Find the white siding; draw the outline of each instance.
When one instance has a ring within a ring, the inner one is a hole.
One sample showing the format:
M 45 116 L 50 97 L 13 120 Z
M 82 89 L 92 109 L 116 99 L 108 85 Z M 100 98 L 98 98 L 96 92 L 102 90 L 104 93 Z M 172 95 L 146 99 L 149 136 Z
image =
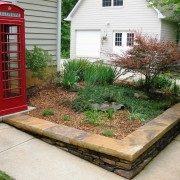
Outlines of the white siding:
M 32 49 L 34 45 L 35 45 L 42 48 L 47 51 L 51 54 L 53 55 L 53 59 L 56 60 L 57 39 L 57 0 L 27 0 L 18 0 L 16 4 L 25 9 L 26 29 L 26 48 L 28 49 Z
M 102 7 L 102 0 L 84 0 L 72 18 L 71 27 L 71 59 L 76 57 L 75 51 L 76 47 L 75 48 L 76 40 L 76 30 L 92 30 L 96 29 L 96 30 L 100 29 L 102 34 L 107 34 L 108 41 L 102 44 L 101 45 L 101 52 L 105 51 L 112 52 L 113 44 L 113 31 L 119 30 L 120 31 L 127 31 L 131 30 L 139 31 L 143 33 L 147 33 L 155 36 L 160 39 L 161 27 L 161 22 L 156 11 L 152 8 L 148 6 L 146 0 L 124 0 L 124 7 Z M 102 58 L 104 57 L 102 52 Z
M 171 41 L 175 42 L 177 39 L 178 28 L 178 24 L 177 23 L 169 22 L 171 21 L 162 20 L 161 29 L 161 40 L 164 41 Z

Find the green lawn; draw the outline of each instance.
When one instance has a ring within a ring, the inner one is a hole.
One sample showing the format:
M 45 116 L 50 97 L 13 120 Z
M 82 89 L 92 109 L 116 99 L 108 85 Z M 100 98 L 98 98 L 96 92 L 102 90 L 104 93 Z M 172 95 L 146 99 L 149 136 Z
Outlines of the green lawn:
M 0 171 L 0 180 L 12 180 L 14 179 L 9 176 L 4 172 Z
M 125 105 L 126 108 L 131 112 L 130 119 L 140 119 L 143 121 L 147 121 L 152 119 L 159 115 L 165 110 L 172 106 L 176 102 L 171 98 L 160 97 L 158 98 L 156 97 L 154 98 L 149 95 L 149 99 L 139 99 L 135 97 L 134 98 L 134 93 L 142 93 L 133 87 L 124 86 L 116 85 L 109 85 L 107 86 L 100 86 L 86 87 L 78 92 L 78 96 L 76 100 L 74 102 L 74 108 L 78 111 L 87 111 L 90 106 L 90 104 L 95 103 L 103 103 L 106 101 L 114 101 Z

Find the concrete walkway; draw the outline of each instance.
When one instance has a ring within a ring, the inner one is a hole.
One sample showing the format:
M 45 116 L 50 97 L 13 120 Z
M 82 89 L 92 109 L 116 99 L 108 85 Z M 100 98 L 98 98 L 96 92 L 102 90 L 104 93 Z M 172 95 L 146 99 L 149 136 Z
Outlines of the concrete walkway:
M 56 147 L 45 143 L 37 139 L 32 136 L 18 130 L 12 127 L 2 123 L 0 123 L 0 169 L 6 172 L 17 180 L 124 180 L 124 178 L 118 176 L 105 170 L 90 163 L 68 153 L 63 151 Z M 180 180 L 180 135 L 174 141 L 151 162 L 134 180 Z

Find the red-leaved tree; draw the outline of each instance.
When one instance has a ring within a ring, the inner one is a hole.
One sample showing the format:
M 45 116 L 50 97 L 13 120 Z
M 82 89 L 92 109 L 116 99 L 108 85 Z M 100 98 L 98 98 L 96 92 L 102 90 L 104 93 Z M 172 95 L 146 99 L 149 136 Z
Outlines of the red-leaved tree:
M 137 33 L 135 37 L 135 44 L 132 48 L 122 55 L 112 54 L 110 56 L 112 60 L 113 64 L 114 62 L 116 66 L 126 69 L 130 70 L 132 72 L 138 72 L 144 75 L 145 77 L 145 86 L 148 90 L 151 86 L 151 81 L 157 76 L 171 68 L 173 64 L 178 62 L 180 58 L 180 53 L 176 44 L 171 42 L 161 42 L 157 39 L 149 36 L 148 35 L 144 35 Z

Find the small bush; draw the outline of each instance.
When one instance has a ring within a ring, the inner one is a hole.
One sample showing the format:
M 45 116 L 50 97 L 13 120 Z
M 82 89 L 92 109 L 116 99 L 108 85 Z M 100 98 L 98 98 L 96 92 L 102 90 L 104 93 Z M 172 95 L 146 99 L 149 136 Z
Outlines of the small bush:
M 115 110 L 111 108 L 106 111 L 107 115 L 108 120 L 109 119 L 112 119 L 115 111 L 113 111 Z
M 114 69 L 110 66 L 105 65 L 101 63 L 97 64 L 95 63 L 91 65 L 85 73 L 85 77 L 84 79 L 86 84 L 89 85 L 99 85 L 97 84 L 103 85 L 108 84 L 112 84 L 116 78 L 116 73 Z
M 145 90 L 148 91 L 151 89 L 152 85 L 151 83 L 154 78 L 159 75 L 170 70 L 174 63 L 175 63 L 179 60 L 180 56 L 180 52 L 178 50 L 177 44 L 170 42 L 161 42 L 156 38 L 151 37 L 147 35 L 143 35 L 138 33 L 136 33 L 135 40 L 135 45 L 129 50 L 121 56 L 119 55 L 111 55 L 112 57 L 112 61 L 119 67 L 131 70 L 133 72 L 137 72 L 143 74 L 145 77 Z
M 91 108 L 91 104 L 89 100 L 88 102 L 86 99 L 80 97 L 80 98 L 75 99 L 73 103 L 73 108 L 75 111 L 82 112 L 88 110 L 92 109 Z
M 8 175 L 4 172 L 0 171 L 0 180 L 13 180 L 13 178 Z
M 85 121 L 90 124 L 94 125 L 98 125 L 102 123 L 105 117 L 105 114 L 102 112 L 97 111 L 93 111 L 89 110 L 91 111 L 86 111 L 85 114 Z
M 70 88 L 74 88 L 74 87 L 78 81 L 84 80 L 84 74 L 90 65 L 90 63 L 88 61 L 84 60 L 70 60 L 64 63 L 64 72 L 63 76 L 62 83 L 64 87 L 70 89 Z
M 78 80 L 78 76 L 77 76 L 76 72 L 70 72 L 72 73 L 65 71 L 63 77 L 62 81 L 63 87 L 67 89 L 71 89 L 75 88 L 76 84 Z
M 34 49 L 32 50 L 26 50 L 26 65 L 28 69 L 30 69 L 33 74 L 33 76 L 39 78 L 39 79 L 43 79 L 46 72 L 47 71 L 45 71 L 48 66 L 48 63 L 51 63 L 52 59 L 51 55 L 48 54 L 48 52 L 42 49 L 37 47 L 38 46 L 34 46 Z
M 113 137 L 114 135 L 113 131 L 109 129 L 107 129 L 103 131 L 102 134 L 103 135 L 107 137 Z
M 174 80 L 165 75 L 160 75 L 158 76 L 157 76 L 151 80 L 151 87 L 154 89 L 160 90 L 166 93 L 179 94 L 179 87 Z M 143 79 L 139 79 L 141 80 L 138 80 L 136 84 L 138 85 L 136 86 L 143 87 L 145 84 L 145 80 Z
M 67 121 L 65 122 L 70 121 L 71 121 L 71 116 L 67 115 L 63 115 L 62 117 L 63 121 Z
M 54 111 L 51 109 L 47 109 L 43 111 L 42 115 L 46 117 L 49 116 L 53 116 L 54 115 Z

